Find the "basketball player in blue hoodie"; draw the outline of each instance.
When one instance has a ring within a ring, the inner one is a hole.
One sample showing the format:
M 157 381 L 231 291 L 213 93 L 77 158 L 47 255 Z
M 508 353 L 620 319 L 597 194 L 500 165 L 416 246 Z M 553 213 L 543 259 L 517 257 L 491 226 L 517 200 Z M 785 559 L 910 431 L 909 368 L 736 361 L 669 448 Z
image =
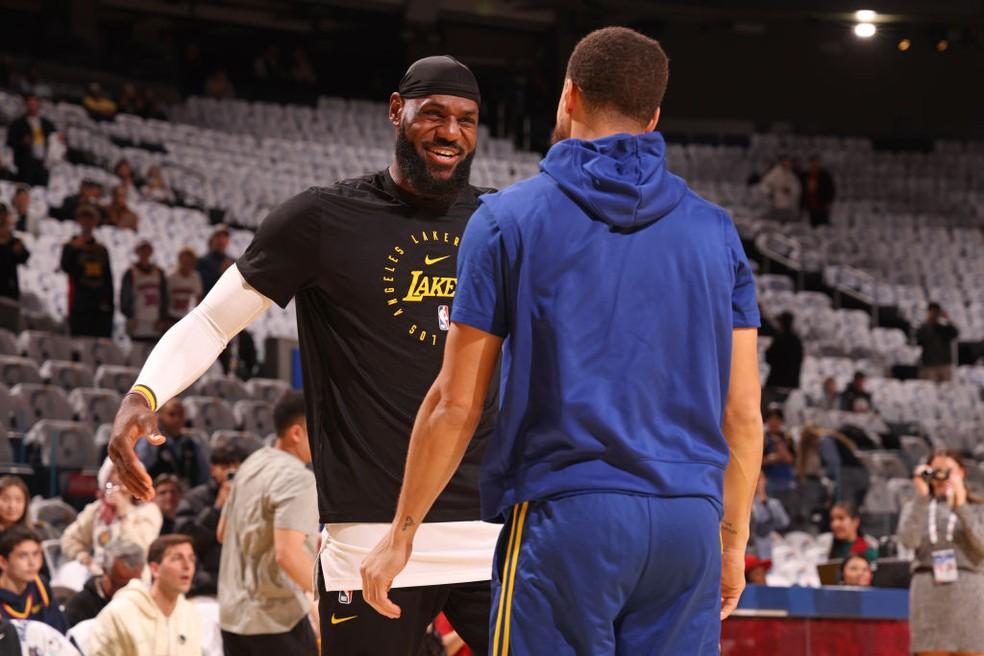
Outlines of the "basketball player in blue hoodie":
M 457 466 L 480 417 L 482 402 L 501 351 L 501 411 L 482 466 L 481 497 L 483 518 L 504 523 L 494 563 L 491 655 L 717 654 L 721 620 L 735 608 L 742 589 L 750 510 L 763 449 L 756 344 L 759 321 L 752 272 L 728 213 L 699 197 L 666 168 L 664 140 L 655 130 L 668 77 L 668 59 L 657 42 L 626 28 L 605 28 L 583 38 L 571 56 L 559 105 L 555 140 L 536 177 L 483 197 L 465 232 L 459 253 L 456 295 L 442 369 L 416 417 L 401 495 L 391 529 L 362 565 L 365 599 L 384 615 L 398 617 L 401 609 L 388 598 L 388 587 L 410 554 L 415 531 Z

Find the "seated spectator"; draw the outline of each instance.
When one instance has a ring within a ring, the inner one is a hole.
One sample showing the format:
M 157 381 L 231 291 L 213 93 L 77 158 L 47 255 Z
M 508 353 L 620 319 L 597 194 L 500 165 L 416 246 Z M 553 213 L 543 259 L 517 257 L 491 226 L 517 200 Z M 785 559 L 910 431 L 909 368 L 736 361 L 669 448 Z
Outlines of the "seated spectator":
M 199 486 L 207 482 L 210 475 L 208 455 L 202 445 L 185 432 L 186 412 L 182 401 L 178 398 L 172 398 L 158 410 L 158 431 L 168 439 L 160 446 L 154 446 L 144 439 L 137 443 L 136 452 L 152 479 L 164 474 L 174 474 L 189 487 Z
M 861 506 L 870 484 L 870 476 L 863 462 L 858 455 L 858 446 L 840 431 L 828 431 L 820 440 L 821 455 L 826 477 L 833 482 L 833 493 L 835 502 L 844 502 L 855 507 Z
M 221 512 L 228 498 L 232 483 L 232 478 L 247 455 L 239 444 L 227 440 L 213 446 L 209 456 L 211 464 L 211 477 L 207 482 L 187 491 L 178 507 L 175 523 L 175 532 L 191 536 L 199 562 L 193 587 L 194 594 L 216 594 L 222 547 L 215 537 Z
M 135 176 L 132 166 L 128 160 L 124 158 L 117 161 L 113 169 L 114 174 L 121 180 L 121 185 L 125 188 L 128 197 L 131 190 L 135 190 L 139 188 L 139 183 Z
M 796 521 L 810 522 L 819 510 L 827 507 L 828 494 L 827 490 L 830 480 L 825 480 L 825 473 L 821 446 L 823 434 L 820 428 L 811 424 L 807 424 L 802 427 L 796 455 L 796 479 L 798 488 L 800 492 L 800 501 Z
M 839 409 L 841 402 L 836 380 L 832 377 L 828 377 L 823 381 L 822 386 L 821 396 L 815 404 L 825 410 L 834 410 Z
M 100 224 L 105 223 L 105 218 L 102 214 L 101 201 L 103 193 L 102 185 L 90 179 L 83 179 L 80 183 L 79 192 L 66 197 L 60 207 L 55 209 L 52 214 L 56 218 L 63 221 L 74 221 L 79 207 L 85 205 L 97 208 L 100 213 Z
M 830 526 L 833 539 L 828 557 L 831 560 L 844 559 L 851 555 L 862 556 L 870 562 L 877 560 L 878 554 L 877 546 L 867 539 L 861 530 L 860 514 L 855 506 L 845 503 L 837 503 L 830 510 Z
M 167 278 L 170 306 L 168 312 L 170 321 L 176 322 L 183 317 L 196 305 L 203 299 L 203 287 L 201 275 L 196 269 L 197 258 L 193 250 L 189 248 L 183 248 L 178 254 L 177 267 Z
M 768 197 L 772 210 L 771 219 L 782 222 L 789 222 L 797 219 L 800 209 L 802 186 L 799 178 L 793 168 L 792 160 L 787 156 L 782 156 L 777 164 L 763 176 L 760 182 L 761 187 Z
M 105 654 L 115 656 L 145 656 L 158 654 L 170 656 L 202 656 L 202 621 L 194 605 L 184 597 L 190 588 L 196 566 L 195 557 L 189 536 L 169 535 L 158 538 L 150 547 L 147 559 L 151 573 L 152 582 L 149 587 L 139 580 L 133 580 L 120 590 L 96 618 L 85 650 L 87 654 Z
M 69 292 L 68 317 L 71 336 L 111 337 L 114 311 L 114 290 L 109 254 L 104 245 L 96 240 L 93 233 L 99 219 L 99 213 L 90 206 L 84 205 L 78 209 L 76 218 L 82 231 L 63 246 L 60 265 L 69 278 Z
M 0 202 L 0 296 L 16 300 L 20 298 L 19 276 L 18 267 L 29 260 L 30 253 L 24 245 L 22 241 L 13 234 L 10 216 L 5 205 Z
M 840 580 L 842 585 L 860 587 L 870 587 L 872 583 L 873 575 L 871 566 L 869 562 L 864 556 L 852 554 L 843 560 L 840 569 Z
M 768 497 L 766 489 L 766 478 L 763 472 L 758 478 L 756 493 L 752 508 L 749 551 L 760 558 L 765 559 L 770 559 L 772 555 L 773 534 L 784 530 L 790 523 L 789 517 L 779 500 Z
M 949 320 L 948 316 L 938 303 L 933 302 L 929 304 L 925 322 L 918 329 L 916 335 L 917 344 L 922 348 L 920 360 L 920 378 L 936 382 L 946 382 L 952 379 L 954 344 L 959 335 L 959 331 Z
M 225 270 L 234 262 L 226 253 L 229 245 L 230 233 L 224 225 L 218 225 L 215 229 L 208 242 L 208 253 L 197 260 L 197 269 L 201 277 L 204 295 L 208 293 Z
M 5 531 L 15 526 L 23 526 L 31 529 L 38 533 L 43 539 L 49 539 L 57 537 L 56 530 L 45 522 L 31 519 L 29 509 L 30 494 L 26 483 L 20 477 L 12 475 L 0 476 L 0 536 Z M 41 570 L 46 570 L 46 564 Z
M 177 509 L 184 492 L 184 486 L 181 480 L 173 474 L 160 474 L 154 480 L 154 486 L 155 494 L 154 501 L 160 509 L 163 519 L 161 530 L 161 535 L 174 533 L 174 525 Z
M 149 200 L 169 204 L 175 202 L 175 194 L 167 184 L 164 179 L 161 170 L 158 166 L 151 166 L 147 171 L 147 175 L 143 185 L 140 188 L 140 192 L 143 197 Z
M 20 232 L 25 232 L 37 236 L 40 230 L 40 217 L 31 213 L 31 194 L 30 187 L 20 183 L 16 188 L 12 200 L 12 213 L 13 229 Z
M 48 181 L 48 173 L 46 161 L 50 140 L 56 137 L 57 129 L 52 122 L 41 116 L 41 101 L 35 93 L 31 92 L 24 95 L 25 113 L 7 127 L 7 145 L 13 152 L 14 163 L 17 169 L 16 179 L 31 186 L 46 186 Z
M 83 621 L 95 618 L 110 601 L 116 593 L 134 579 L 139 579 L 145 566 L 145 550 L 137 544 L 123 540 L 115 540 L 106 546 L 101 565 L 103 573 L 89 578 L 81 590 L 70 599 L 65 606 L 64 615 L 69 628 Z
M 67 630 L 65 619 L 51 595 L 49 584 L 40 574 L 43 563 L 41 537 L 34 531 L 24 526 L 17 526 L 6 531 L 0 539 L 0 604 L 0 614 L 9 619 L 29 619 L 43 622 L 63 633 Z
M 766 352 L 765 357 L 770 369 L 766 384 L 767 388 L 795 389 L 800 387 L 800 375 L 804 353 L 802 342 L 793 329 L 794 317 L 790 312 L 783 312 L 777 319 L 778 331 Z
M 164 120 L 168 117 L 161 108 L 157 100 L 153 89 L 146 87 L 141 91 L 142 101 L 142 109 L 140 115 L 146 119 L 153 119 Z
M 167 327 L 168 294 L 166 276 L 161 268 L 152 262 L 153 247 L 149 241 L 141 240 L 134 249 L 138 260 L 126 270 L 121 282 L 120 293 L 120 310 L 127 320 L 127 332 L 132 341 L 156 343 Z
M 772 561 L 767 559 L 763 560 L 751 554 L 745 555 L 745 573 L 746 583 L 756 585 L 767 585 L 766 576 L 772 565 Z
M 100 84 L 96 83 L 90 83 L 85 94 L 82 104 L 91 118 L 97 121 L 108 121 L 113 119 L 117 112 L 117 106 L 115 102 L 106 95 Z
M 111 202 L 104 207 L 107 223 L 121 229 L 137 230 L 139 222 L 139 216 L 129 207 L 127 199 L 127 187 L 123 185 L 119 185 L 113 188 Z
M 99 472 L 100 489 L 97 500 L 85 506 L 74 522 L 67 527 L 61 538 L 62 552 L 66 558 L 78 560 L 95 573 L 102 573 L 99 564 L 103 561 L 104 546 L 116 539 L 123 539 L 135 543 L 145 550 L 159 536 L 162 523 L 162 514 L 155 503 L 134 500 L 120 484 L 118 476 L 112 464 L 107 460 Z
M 863 372 L 857 371 L 841 396 L 840 409 L 844 411 L 861 413 L 872 411 L 872 404 L 871 395 L 864 388 L 866 376 Z
M 768 494 L 781 499 L 795 488 L 795 475 L 793 467 L 795 460 L 795 449 L 792 439 L 784 429 L 784 417 L 782 409 L 777 406 L 773 406 L 768 409 L 765 416 L 765 425 L 763 471 L 767 480 Z

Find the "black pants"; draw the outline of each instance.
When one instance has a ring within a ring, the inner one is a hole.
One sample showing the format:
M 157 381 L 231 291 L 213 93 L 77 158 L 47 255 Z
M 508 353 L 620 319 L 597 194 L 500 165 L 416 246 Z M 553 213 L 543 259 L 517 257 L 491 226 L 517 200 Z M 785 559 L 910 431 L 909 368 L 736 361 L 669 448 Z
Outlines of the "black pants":
M 309 620 L 305 616 L 290 632 L 275 634 L 241 635 L 222 631 L 223 650 L 224 656 L 317 656 L 317 642 Z
M 401 616 L 396 621 L 382 616 L 364 601 L 360 590 L 344 593 L 323 591 L 323 582 L 319 573 L 319 584 L 322 588 L 319 610 L 322 639 L 322 656 L 420 656 L 427 628 L 438 614 L 443 611 L 456 631 L 477 656 L 488 654 L 490 614 L 490 583 L 486 581 L 460 584 L 391 589 L 389 598 L 401 608 Z

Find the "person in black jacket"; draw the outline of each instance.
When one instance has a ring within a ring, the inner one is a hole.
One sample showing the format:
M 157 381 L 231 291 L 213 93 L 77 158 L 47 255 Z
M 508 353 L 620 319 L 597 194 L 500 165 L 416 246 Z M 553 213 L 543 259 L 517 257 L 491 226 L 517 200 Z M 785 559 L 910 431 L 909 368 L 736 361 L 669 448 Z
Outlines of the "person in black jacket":
M 69 322 L 71 334 L 77 336 L 111 337 L 114 311 L 114 289 L 109 254 L 105 246 L 94 238 L 93 233 L 99 219 L 97 211 L 89 206 L 83 206 L 78 209 L 77 219 L 82 232 L 63 246 L 61 257 L 61 269 L 69 276 Z
M 22 241 L 13 235 L 9 212 L 4 204 L 0 202 L 0 296 L 10 298 L 15 300 L 20 298 L 18 266 L 25 263 L 30 256 Z
M 52 216 L 62 221 L 74 221 L 79 206 L 89 205 L 95 208 L 99 213 L 100 225 L 106 222 L 105 214 L 101 206 L 103 191 L 101 184 L 90 179 L 84 179 L 80 182 L 79 193 L 65 197 L 61 206 L 51 212 Z
M 7 144 L 13 152 L 14 162 L 17 169 L 16 179 L 34 186 L 45 186 L 48 180 L 48 173 L 45 163 L 50 138 L 57 130 L 53 123 L 40 115 L 41 104 L 39 98 L 33 94 L 26 94 L 24 98 L 26 113 L 9 125 L 7 133 Z
M 801 370 L 803 358 L 803 346 L 800 339 L 793 330 L 794 316 L 788 312 L 783 312 L 777 319 L 778 331 L 766 352 L 766 362 L 771 366 L 765 387 L 792 389 L 799 388 Z
M 144 551 L 139 545 L 122 539 L 118 539 L 108 544 L 104 552 L 102 566 L 103 574 L 90 577 L 81 590 L 72 597 L 65 606 L 64 615 L 69 628 L 83 621 L 94 618 L 112 599 L 115 593 L 126 585 L 130 580 L 140 578 L 146 559 Z
M 952 380 L 953 356 L 953 342 L 959 337 L 959 331 L 949 320 L 947 315 L 938 303 L 933 302 L 929 304 L 926 320 L 918 329 L 916 335 L 917 343 L 923 348 L 920 363 L 920 378 L 938 382 L 944 382 Z

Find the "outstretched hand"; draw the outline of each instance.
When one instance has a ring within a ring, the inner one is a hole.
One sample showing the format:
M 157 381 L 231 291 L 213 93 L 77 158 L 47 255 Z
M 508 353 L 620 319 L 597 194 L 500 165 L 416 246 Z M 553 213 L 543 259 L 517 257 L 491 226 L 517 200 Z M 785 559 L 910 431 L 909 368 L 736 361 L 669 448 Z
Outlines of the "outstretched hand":
M 117 474 L 122 485 L 134 497 L 147 501 L 154 498 L 153 481 L 135 453 L 135 447 L 140 438 L 144 437 L 155 446 L 161 446 L 167 439 L 157 431 L 157 416 L 141 398 L 128 394 L 123 400 L 115 418 L 108 447 L 108 454 L 116 469 Z

